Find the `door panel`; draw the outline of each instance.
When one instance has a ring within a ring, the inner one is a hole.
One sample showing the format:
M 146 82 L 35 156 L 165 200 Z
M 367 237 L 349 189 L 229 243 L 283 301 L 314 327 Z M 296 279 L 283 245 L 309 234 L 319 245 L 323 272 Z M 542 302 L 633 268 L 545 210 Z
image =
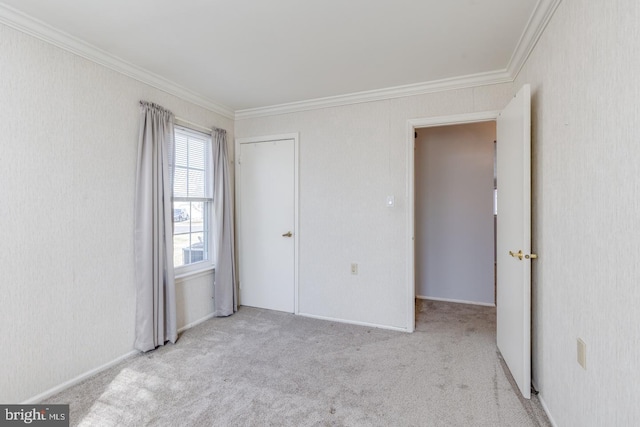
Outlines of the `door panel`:
M 524 398 L 530 398 L 531 372 L 531 260 L 528 256 L 531 249 L 531 184 L 530 137 L 531 133 L 530 110 L 530 86 L 525 84 L 497 118 L 497 178 L 498 200 L 496 241 L 497 283 L 497 345 Z
M 294 313 L 294 266 L 295 241 L 293 237 L 295 222 L 295 147 L 293 139 L 246 143 L 239 144 L 238 185 L 239 189 L 238 208 L 238 240 L 240 295 L 240 304 L 250 306 Z

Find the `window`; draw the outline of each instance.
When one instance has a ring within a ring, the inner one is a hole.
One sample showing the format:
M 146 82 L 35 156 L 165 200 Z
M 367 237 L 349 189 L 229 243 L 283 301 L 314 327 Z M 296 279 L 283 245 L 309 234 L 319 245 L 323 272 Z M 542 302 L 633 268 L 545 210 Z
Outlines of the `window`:
M 213 262 L 212 239 L 212 180 L 211 139 L 209 135 L 175 125 L 175 148 L 173 193 L 174 265 L 177 274 L 182 274 L 212 266 Z

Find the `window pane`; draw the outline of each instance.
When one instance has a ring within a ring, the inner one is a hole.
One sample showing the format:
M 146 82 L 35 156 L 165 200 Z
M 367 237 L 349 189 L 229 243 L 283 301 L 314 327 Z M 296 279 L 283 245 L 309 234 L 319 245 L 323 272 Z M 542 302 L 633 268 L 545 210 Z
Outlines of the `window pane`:
M 204 210 L 205 202 L 190 202 L 190 209 L 191 209 L 190 213 L 192 221 L 191 224 L 191 232 L 199 232 L 204 231 L 204 222 L 205 214 Z
M 189 167 L 194 168 L 201 169 L 205 169 L 205 157 L 206 153 L 205 146 L 205 141 L 197 138 L 189 138 Z
M 175 163 L 176 167 L 178 166 L 187 167 L 188 163 L 187 158 L 188 160 L 187 153 L 187 137 L 178 133 L 175 133 Z
M 188 233 L 183 235 L 174 235 L 174 268 L 186 265 L 183 258 L 183 254 L 184 250 L 190 246 L 189 242 L 190 236 Z
M 191 233 L 191 244 L 189 252 L 191 259 L 191 263 L 203 261 L 207 259 L 206 248 L 204 237 L 203 233 Z
M 190 169 L 188 173 L 189 182 L 188 183 L 188 197 L 192 197 L 205 198 L 205 175 L 204 171 L 200 170 L 196 170 Z
M 173 197 L 187 197 L 188 195 L 187 179 L 188 173 L 187 169 L 177 167 L 174 171 L 174 180 Z
M 188 221 L 191 217 L 191 212 L 190 202 L 174 202 L 173 205 L 174 234 L 181 234 L 190 232 L 190 222 Z
M 209 246 L 208 242 L 209 234 L 207 216 L 211 202 L 174 202 L 173 206 L 174 224 L 174 267 L 188 265 L 197 262 L 209 260 Z

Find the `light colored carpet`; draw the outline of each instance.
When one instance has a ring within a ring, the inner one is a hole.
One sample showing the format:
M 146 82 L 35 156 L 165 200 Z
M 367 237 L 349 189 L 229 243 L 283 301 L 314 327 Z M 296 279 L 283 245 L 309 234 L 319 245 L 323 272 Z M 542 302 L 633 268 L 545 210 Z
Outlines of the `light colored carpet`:
M 317 320 L 272 311 L 243 307 L 234 316 L 210 320 L 183 333 L 178 342 L 132 358 L 49 399 L 46 403 L 70 403 L 71 425 L 88 426 L 468 426 L 549 426 L 536 397 L 529 402 L 519 398 L 504 370 L 495 345 L 495 308 L 436 302 L 417 301 L 417 332 L 410 334 Z

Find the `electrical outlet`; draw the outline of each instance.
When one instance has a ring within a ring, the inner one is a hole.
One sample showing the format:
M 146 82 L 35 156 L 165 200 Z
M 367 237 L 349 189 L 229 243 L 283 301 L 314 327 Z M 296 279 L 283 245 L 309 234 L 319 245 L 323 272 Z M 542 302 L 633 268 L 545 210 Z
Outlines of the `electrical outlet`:
M 357 275 L 358 273 L 358 264 L 356 263 L 351 263 L 351 274 L 353 275 Z
M 586 370 L 586 344 L 579 337 L 577 340 L 577 360 L 580 365 Z

